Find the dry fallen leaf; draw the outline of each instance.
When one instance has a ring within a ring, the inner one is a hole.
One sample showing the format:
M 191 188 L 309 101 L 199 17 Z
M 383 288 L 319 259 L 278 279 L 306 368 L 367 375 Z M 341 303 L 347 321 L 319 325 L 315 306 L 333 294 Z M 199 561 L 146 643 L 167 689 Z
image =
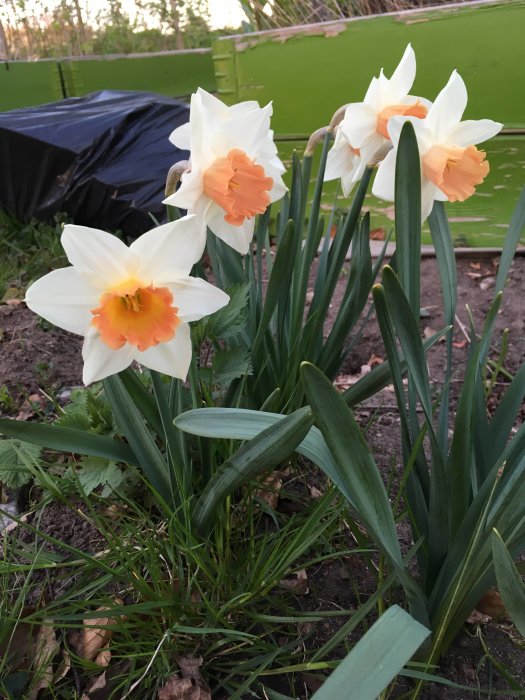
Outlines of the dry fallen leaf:
M 52 662 L 60 647 L 56 637 L 55 629 L 52 625 L 52 621 L 46 621 L 39 629 L 32 651 L 32 657 L 33 661 L 32 666 L 37 681 L 32 687 L 31 691 L 27 696 L 27 700 L 35 700 L 41 689 L 47 688 L 52 684 L 54 676 Z
M 102 674 L 94 679 L 89 683 L 81 697 L 81 700 L 90 700 L 90 694 L 96 691 L 104 689 L 106 686 L 107 681 L 106 678 L 106 670 Z
M 211 693 L 200 672 L 200 667 L 203 661 L 201 657 L 184 656 L 177 659 L 182 677 L 177 674 L 172 675 L 158 692 L 158 700 L 211 700 Z
M 292 577 L 287 578 L 280 581 L 281 586 L 289 590 L 296 595 L 305 595 L 309 593 L 306 569 L 302 569 L 294 573 Z
M 254 495 L 266 503 L 272 510 L 276 510 L 279 500 L 279 493 L 282 487 L 283 482 L 280 472 L 274 472 L 263 480 L 260 488 L 256 489 Z
M 104 667 L 108 665 L 111 657 L 111 653 L 107 647 L 113 632 L 113 629 L 107 629 L 117 624 L 117 620 L 113 617 L 102 616 L 95 618 L 88 618 L 83 621 L 84 626 L 79 638 L 72 637 L 71 642 L 78 654 L 83 658 Z M 111 609 L 106 606 L 101 606 L 95 612 L 103 612 Z M 115 604 L 119 605 L 123 604 L 122 600 L 115 598 Z
M 493 619 L 499 618 L 507 616 L 507 612 L 505 606 L 497 589 L 493 588 L 490 588 L 479 601 L 476 606 L 476 610 L 488 616 Z

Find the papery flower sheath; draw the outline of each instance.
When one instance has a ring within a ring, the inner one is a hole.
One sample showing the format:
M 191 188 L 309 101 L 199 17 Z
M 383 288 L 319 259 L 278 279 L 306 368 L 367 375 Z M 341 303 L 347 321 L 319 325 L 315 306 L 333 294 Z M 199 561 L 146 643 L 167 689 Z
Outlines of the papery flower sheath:
M 186 379 L 192 352 L 189 323 L 213 313 L 228 303 L 228 295 L 201 279 L 188 276 L 192 267 L 201 257 L 198 234 L 200 224 L 192 215 L 148 231 L 129 246 L 113 235 L 97 229 L 67 224 L 60 239 L 71 266 L 56 270 L 44 276 L 28 288 L 25 301 L 30 309 L 52 323 L 68 331 L 84 336 L 82 353 L 84 362 L 83 381 L 87 385 L 123 370 L 135 360 L 147 367 L 177 378 Z
M 230 107 L 200 88 L 191 97 L 190 122 L 178 128 L 170 135 L 171 142 L 179 148 L 190 151 L 190 167 L 182 176 L 179 189 L 165 199 L 164 203 L 183 208 L 197 215 L 202 223 L 200 238 L 201 252 L 205 248 L 206 226 L 217 236 L 240 253 L 247 254 L 253 235 L 256 215 L 264 213 L 269 204 L 281 198 L 287 189 L 282 180 L 282 174 L 285 169 L 278 157 L 270 127 L 271 103 L 262 109 L 255 101 L 243 102 Z
M 485 152 L 477 149 L 475 145 L 493 137 L 501 130 L 503 124 L 487 119 L 461 121 L 468 99 L 466 87 L 460 75 L 454 71 L 445 87 L 439 94 L 425 119 L 398 116 L 391 119 L 388 128 L 394 148 L 380 165 L 372 190 L 374 195 L 390 201 L 394 200 L 395 161 L 402 127 L 407 120 L 413 124 L 417 140 L 421 162 L 422 214 L 423 221 L 430 214 L 435 200 L 448 201 L 464 201 L 474 193 L 476 186 L 482 183 L 489 171 L 489 165 L 485 158 Z
M 343 166 L 342 160 L 345 156 L 348 170 L 344 175 L 332 176 L 335 171 L 327 170 L 330 175 L 324 179 L 333 179 L 337 176 L 342 177 L 343 192 L 348 195 L 352 183 L 360 180 L 368 163 L 377 159 L 378 155 L 385 151 L 390 139 L 387 127 L 390 119 L 396 115 L 409 115 L 419 118 L 425 118 L 431 103 L 425 98 L 408 95 L 416 75 L 416 60 L 414 51 L 409 43 L 399 64 L 390 78 L 386 78 L 382 69 L 379 76 L 373 78 L 362 102 L 349 104 L 346 108 L 344 116 L 337 130 L 335 143 L 329 155 L 338 165 L 338 173 L 342 172 Z

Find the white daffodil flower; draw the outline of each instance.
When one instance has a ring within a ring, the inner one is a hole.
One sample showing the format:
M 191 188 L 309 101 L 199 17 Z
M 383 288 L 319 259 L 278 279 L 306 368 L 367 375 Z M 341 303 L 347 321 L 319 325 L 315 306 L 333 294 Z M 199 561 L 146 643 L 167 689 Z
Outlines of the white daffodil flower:
M 389 121 L 388 129 L 394 148 L 380 165 L 372 189 L 373 194 L 383 199 L 394 201 L 395 164 L 398 144 L 403 125 L 407 120 L 412 123 L 416 134 L 421 162 L 422 220 L 426 219 L 431 211 L 435 200 L 456 202 L 465 200 L 474 194 L 476 186 L 482 183 L 489 171 L 489 164 L 485 159 L 485 152 L 478 150 L 474 145 L 494 137 L 501 129 L 503 124 L 487 119 L 461 121 L 468 99 L 465 83 L 457 72 L 453 71 L 448 83 L 439 94 L 425 119 L 395 116 Z
M 342 190 L 345 197 L 349 195 L 352 189 L 354 182 L 354 177 L 361 163 L 360 151 L 351 146 L 339 125 L 335 131 L 335 137 L 334 144 L 328 153 L 324 177 L 324 181 L 334 180 L 340 178 Z
M 346 108 L 344 117 L 338 128 L 351 150 L 346 155 L 352 182 L 358 181 L 362 176 L 367 164 L 377 159 L 378 155 L 385 151 L 390 139 L 387 128 L 390 119 L 396 115 L 409 115 L 424 119 L 431 104 L 426 99 L 412 96 L 408 94 L 415 79 L 416 67 L 415 53 L 409 43 L 401 60 L 390 79 L 386 78 L 381 70 L 379 77 L 373 78 L 362 102 L 349 104 Z M 337 144 L 337 137 L 332 151 L 342 147 L 342 137 Z M 342 183 L 344 191 L 349 186 Z M 331 157 L 336 158 L 335 154 Z
M 164 203 L 183 208 L 197 215 L 202 223 L 202 230 L 200 235 L 201 251 L 205 248 L 206 224 L 213 233 L 241 254 L 246 254 L 253 236 L 256 214 L 263 214 L 269 204 L 281 198 L 287 190 L 281 176 L 285 169 L 278 157 L 270 127 L 271 103 L 262 109 L 255 101 L 245 102 L 229 107 L 200 88 L 191 98 L 190 121 L 173 132 L 170 137 L 171 142 L 179 148 L 191 151 L 190 168 L 182 175 L 179 190 L 165 199 Z
M 68 331 L 84 336 L 82 353 L 84 362 L 83 380 L 86 385 L 124 370 L 135 360 L 147 367 L 177 378 L 185 379 L 191 361 L 192 349 L 188 322 L 197 320 L 216 311 L 228 303 L 228 295 L 201 279 L 189 276 L 190 270 L 201 254 L 198 232 L 201 224 L 192 215 L 150 230 L 128 246 L 115 236 L 100 230 L 67 224 L 60 239 L 71 266 L 53 271 L 35 282 L 27 291 L 25 302 L 30 309 L 52 323 Z

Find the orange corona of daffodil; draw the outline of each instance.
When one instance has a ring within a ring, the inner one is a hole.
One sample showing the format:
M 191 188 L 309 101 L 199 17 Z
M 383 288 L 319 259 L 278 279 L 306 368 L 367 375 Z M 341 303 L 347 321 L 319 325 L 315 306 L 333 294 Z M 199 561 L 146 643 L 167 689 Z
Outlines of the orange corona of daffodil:
M 201 279 L 188 276 L 201 254 L 198 233 L 200 226 L 195 217 L 189 216 L 148 231 L 128 247 L 115 236 L 100 230 L 67 224 L 62 235 L 61 242 L 72 266 L 53 271 L 30 286 L 25 300 L 29 308 L 53 324 L 85 337 L 82 352 L 84 361 L 83 380 L 86 385 L 123 370 L 136 360 L 146 367 L 185 380 L 191 359 L 192 349 L 188 322 L 197 320 L 216 311 L 227 304 L 229 296 Z
M 247 254 L 253 235 L 256 215 L 264 213 L 270 203 L 280 199 L 286 191 L 282 178 L 284 167 L 278 157 L 270 127 L 271 105 L 262 108 L 255 102 L 245 102 L 229 107 L 200 88 L 191 98 L 190 122 L 175 130 L 169 139 L 178 147 L 190 151 L 191 157 L 189 170 L 182 175 L 180 188 L 164 200 L 166 204 L 177 206 L 196 214 L 202 223 L 200 238 L 202 251 L 205 244 L 207 227 L 226 243 L 242 254 Z
M 402 126 L 407 120 L 412 123 L 416 134 L 421 162 L 422 216 L 423 221 L 430 214 L 435 200 L 448 201 L 463 201 L 474 194 L 476 187 L 483 182 L 489 171 L 489 165 L 484 152 L 476 148 L 477 144 L 495 136 L 501 130 L 502 124 L 488 119 L 461 121 L 468 97 L 464 82 L 458 73 L 454 71 L 445 87 L 439 94 L 424 120 L 408 116 L 395 116 L 390 121 L 388 127 L 394 148 L 380 165 L 372 190 L 374 195 L 387 200 L 394 200 L 395 161 Z

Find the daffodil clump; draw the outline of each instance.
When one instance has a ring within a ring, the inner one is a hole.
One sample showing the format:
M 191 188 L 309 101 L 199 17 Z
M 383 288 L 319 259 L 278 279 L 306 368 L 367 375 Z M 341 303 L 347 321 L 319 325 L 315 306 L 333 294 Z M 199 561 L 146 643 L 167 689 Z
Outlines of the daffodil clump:
M 214 312 L 229 302 L 226 293 L 189 274 L 194 264 L 200 260 L 205 249 L 207 229 L 242 256 L 250 252 L 257 215 L 263 215 L 270 204 L 282 198 L 287 191 L 282 178 L 285 169 L 278 156 L 270 124 L 272 105 L 262 108 L 254 101 L 228 106 L 199 87 L 191 99 L 190 121 L 173 132 L 170 139 L 178 148 L 190 150 L 191 158 L 181 177 L 179 188 L 165 198 L 165 204 L 185 209 L 189 214 L 178 221 L 150 230 L 128 247 L 114 236 L 91 228 L 67 225 L 61 240 L 72 267 L 50 273 L 27 289 L 27 305 L 50 322 L 83 336 L 84 382 L 88 384 L 124 370 L 134 361 L 174 377 L 185 379 L 191 359 L 190 323 Z M 344 194 L 348 194 L 370 164 L 379 165 L 372 192 L 383 199 L 394 200 L 394 176 L 399 136 L 404 123 L 410 120 L 415 130 L 421 158 L 422 218 L 429 216 L 435 200 L 462 201 L 471 196 L 490 170 L 484 154 L 475 145 L 495 135 L 503 125 L 490 120 L 460 121 L 468 100 L 464 83 L 456 70 L 433 104 L 424 97 L 409 95 L 416 73 L 416 57 L 410 44 L 390 79 L 382 73 L 372 79 L 363 101 L 346 105 L 342 119 L 335 129 L 335 140 L 327 158 L 324 180 L 340 178 Z

